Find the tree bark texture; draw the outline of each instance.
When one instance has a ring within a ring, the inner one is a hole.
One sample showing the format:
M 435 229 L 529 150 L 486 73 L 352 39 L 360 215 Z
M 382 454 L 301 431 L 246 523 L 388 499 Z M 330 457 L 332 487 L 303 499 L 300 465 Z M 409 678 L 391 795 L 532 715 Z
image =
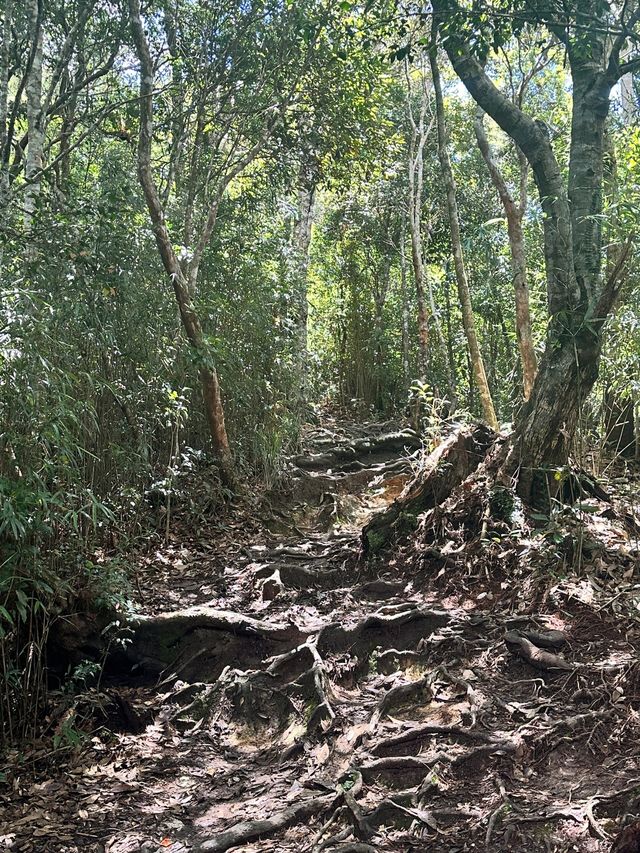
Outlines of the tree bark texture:
M 479 148 L 487 167 L 494 185 L 497 190 L 506 215 L 515 301 L 515 324 L 523 375 L 523 391 L 525 400 L 529 400 L 537 371 L 537 362 L 532 336 L 529 293 L 527 277 L 526 254 L 522 223 L 526 207 L 526 187 L 527 165 L 523 154 L 520 160 L 520 204 L 516 204 L 494 159 L 484 126 L 484 112 L 479 107 L 475 117 L 474 127 Z
M 623 400 L 618 392 L 608 388 L 605 393 L 603 402 L 605 421 L 605 442 L 608 448 L 615 453 L 627 458 L 632 458 L 636 455 L 635 407 L 633 398 Z
M 8 87 L 11 56 L 10 52 L 11 46 L 11 27 L 13 8 L 12 0 L 5 0 L 2 25 L 2 45 L 0 49 L 0 211 L 5 209 L 8 199 L 9 183 L 7 139 L 8 102 L 9 92 Z
M 453 258 L 464 329 L 468 345 L 473 374 L 479 393 L 484 418 L 491 428 L 497 430 L 498 423 L 487 379 L 476 331 L 470 292 L 465 268 L 461 241 L 455 182 L 447 148 L 447 141 L 441 80 L 435 48 L 430 53 L 430 61 L 434 87 L 438 138 L 438 150 L 446 196 L 447 209 L 450 227 Z
M 175 253 L 166 223 L 164 211 L 152 173 L 151 152 L 153 133 L 153 90 L 154 78 L 152 62 L 142 23 L 139 0 L 128 0 L 134 41 L 141 67 L 140 76 L 140 124 L 138 154 L 138 174 L 149 212 L 160 256 L 166 272 L 171 280 L 181 319 L 187 338 L 199 361 L 199 371 L 205 414 L 222 478 L 227 485 L 233 482 L 233 462 L 227 434 L 220 386 L 216 369 L 210 362 L 200 321 L 192 303 L 192 286 L 197 279 L 198 266 L 202 252 L 215 223 L 217 207 L 211 208 L 205 228 L 195 252 L 194 265 L 186 276 Z
M 614 268 L 604 277 L 601 272 L 601 229 L 605 123 L 608 113 L 611 88 L 626 67 L 618 61 L 627 37 L 608 38 L 605 16 L 607 11 L 597 0 L 587 0 L 576 8 L 576 29 L 569 29 L 560 21 L 546 20 L 541 12 L 540 23 L 548 25 L 566 45 L 573 84 L 573 107 L 568 180 L 564 180 L 546 125 L 523 112 L 497 89 L 480 63 L 456 35 L 449 32 L 445 47 L 455 70 L 475 101 L 513 140 L 524 153 L 532 169 L 543 211 L 549 319 L 545 353 L 529 401 L 523 406 L 513 437 L 504 472 L 516 478 L 518 492 L 524 500 L 534 503 L 544 500 L 553 490 L 552 469 L 566 464 L 584 401 L 597 379 L 604 323 L 618 295 L 630 247 L 629 241 Z M 434 13 L 446 25 L 445 3 L 435 0 Z
M 425 126 L 426 113 L 428 104 L 428 93 L 423 79 L 422 84 L 419 114 L 417 120 L 414 115 L 412 101 L 413 93 L 408 63 L 404 65 L 407 84 L 407 110 L 411 128 L 408 163 L 409 208 L 409 230 L 411 242 L 411 253 L 417 302 L 417 313 L 419 356 L 418 361 L 419 379 L 423 384 L 427 381 L 429 366 L 429 317 L 425 295 L 424 281 L 425 277 L 423 240 L 422 235 L 422 195 L 423 189 L 424 147 L 431 128 Z
M 307 170 L 303 164 L 300 169 L 298 191 L 297 213 L 293 237 L 295 286 L 296 320 L 300 381 L 299 396 L 302 406 L 306 403 L 308 392 L 308 278 L 309 256 L 312 232 L 314 198 L 315 194 L 315 183 L 307 174 Z
M 374 345 L 375 367 L 375 404 L 378 410 L 383 411 L 385 407 L 383 380 L 385 358 L 384 345 L 384 333 L 385 329 L 384 312 L 390 285 L 391 265 L 391 258 L 390 254 L 385 254 L 375 274 L 374 299 Z
M 400 282 L 402 306 L 402 356 L 403 376 L 406 388 L 408 389 L 410 381 L 410 342 L 409 338 L 410 326 L 410 321 L 409 302 L 407 288 L 406 232 L 407 226 L 407 215 L 403 214 L 400 233 L 400 244 L 399 248 L 400 256 Z
M 38 0 L 30 0 L 28 9 L 29 19 L 29 30 L 31 50 L 30 63 L 26 85 L 28 143 L 25 170 L 26 187 L 23 204 L 24 227 L 28 231 L 31 227 L 41 184 L 40 174 L 42 166 L 44 139 L 42 100 L 43 31 L 40 5 Z

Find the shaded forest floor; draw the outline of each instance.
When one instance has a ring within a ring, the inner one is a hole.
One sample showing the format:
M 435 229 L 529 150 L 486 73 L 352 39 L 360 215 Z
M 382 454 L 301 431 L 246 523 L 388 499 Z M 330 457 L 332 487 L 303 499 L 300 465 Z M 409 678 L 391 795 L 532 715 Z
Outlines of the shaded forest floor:
M 633 473 L 611 485 L 612 501 L 590 499 L 535 531 L 523 519 L 520 531 L 438 522 L 437 548 L 433 513 L 421 518 L 418 530 L 375 558 L 364 560 L 359 532 L 369 515 L 397 497 L 421 461 L 415 438 L 389 424 L 309 430 L 305 453 L 292 462 L 289 490 L 247 500 L 223 517 L 175 510 L 168 538 L 137 557 L 131 571 L 142 614 L 176 612 L 224 614 L 216 632 L 197 624 L 169 667 L 152 678 L 146 667 L 108 672 L 101 685 L 74 699 L 66 714 L 72 713 L 80 744 L 48 742 L 9 756 L 2 769 L 7 787 L 0 791 L 0 850 L 126 853 L 141 851 L 241 850 L 245 853 L 464 851 L 608 851 L 621 826 L 640 814 L 640 589 L 637 528 L 630 502 L 635 492 Z M 239 629 L 228 614 L 241 614 L 249 623 Z

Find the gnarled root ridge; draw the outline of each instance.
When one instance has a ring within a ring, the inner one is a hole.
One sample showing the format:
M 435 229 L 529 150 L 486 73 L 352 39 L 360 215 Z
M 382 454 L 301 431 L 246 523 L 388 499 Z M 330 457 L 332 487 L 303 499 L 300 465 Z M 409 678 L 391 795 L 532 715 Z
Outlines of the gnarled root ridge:
M 607 608 L 619 601 L 619 580 L 607 591 L 612 572 L 601 548 L 578 562 L 571 518 L 556 522 L 554 537 L 539 536 L 508 483 L 500 480 L 506 442 L 485 427 L 462 427 L 444 440 L 400 496 L 364 527 L 361 542 L 351 533 L 309 534 L 296 542 L 252 543 L 230 568 L 227 580 L 239 590 L 234 611 L 201 607 L 122 621 L 108 651 L 111 669 L 142 677 L 155 690 L 153 724 L 146 729 L 148 754 L 156 755 L 156 801 L 165 787 L 192 792 L 180 807 L 182 824 L 168 840 L 189 850 L 297 853 L 354 853 L 490 849 L 502 853 L 579 850 L 583 853 L 609 853 L 613 836 L 640 811 L 639 632 L 628 607 L 612 618 Z M 68 621 L 57 638 L 60 648 L 83 657 L 105 654 L 105 624 L 79 619 Z M 620 535 L 619 563 L 633 585 L 632 544 Z M 142 812 L 150 807 L 149 779 L 128 794 Z M 347 467 L 354 461 L 333 452 L 329 443 L 318 451 Z M 581 543 L 595 540 L 581 508 Z M 305 476 L 316 476 L 320 459 L 307 458 Z M 375 447 L 366 464 L 377 465 Z M 138 727 L 147 725 L 148 713 L 139 717 Z
M 374 554 L 389 546 L 397 536 L 410 533 L 417 527 L 417 517 L 422 513 L 439 505 L 449 497 L 455 489 L 475 471 L 484 459 L 496 437 L 494 432 L 481 423 L 468 427 L 460 427 L 441 443 L 427 458 L 422 468 L 387 509 L 374 515 L 364 527 L 362 533 L 362 546 L 365 554 Z
M 453 833 L 492 845 L 492 849 L 546 851 L 545 838 L 563 838 L 569 824 L 598 841 L 593 851 L 604 851 L 621 786 L 616 769 L 574 780 L 572 791 L 561 786 L 552 798 L 549 788 L 562 765 L 583 766 L 581 756 L 606 751 L 609 734 L 622 726 L 625 710 L 608 699 L 615 683 L 635 684 L 631 669 L 608 671 L 603 660 L 584 659 L 582 646 L 557 629 L 547 630 L 544 617 L 468 613 L 396 602 L 351 623 L 331 623 L 250 669 L 226 669 L 213 684 L 199 686 L 198 706 L 182 684 L 163 697 L 171 724 L 187 734 L 206 729 L 242 767 L 270 765 L 278 795 L 264 788 L 256 801 L 259 814 L 232 821 L 221 817 L 194 849 L 221 851 L 274 835 L 283 838 L 281 850 L 289 850 L 287 838 L 302 838 L 308 850 L 399 850 L 420 842 L 444 853 Z M 534 654 L 518 654 L 521 640 L 543 653 L 543 666 Z M 635 729 L 624 735 L 630 749 L 637 749 Z M 561 649 L 568 667 L 559 667 L 552 649 Z M 533 789 L 528 780 L 534 771 L 543 782 Z M 394 660 L 396 669 L 380 668 L 377 663 Z

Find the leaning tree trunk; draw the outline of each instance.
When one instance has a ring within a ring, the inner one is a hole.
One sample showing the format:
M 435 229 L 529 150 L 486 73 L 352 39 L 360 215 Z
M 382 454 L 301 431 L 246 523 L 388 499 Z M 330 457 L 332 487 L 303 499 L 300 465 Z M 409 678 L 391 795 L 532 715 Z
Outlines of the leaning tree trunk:
M 627 255 L 623 254 L 606 282 L 601 282 L 601 226 L 605 120 L 608 111 L 610 87 L 601 72 L 587 62 L 574 59 L 572 73 L 574 86 L 571 147 L 568 185 L 556 223 L 549 229 L 546 242 L 548 280 L 551 284 L 549 296 L 550 320 L 545 357 L 529 403 L 524 409 L 514 435 L 515 460 L 520 468 L 519 493 L 533 503 L 545 505 L 557 488 L 550 470 L 566 464 L 585 401 L 597 379 L 602 343 L 602 328 L 618 294 L 618 285 Z M 571 262 L 559 279 L 554 275 L 553 259 L 558 257 L 566 240 L 569 244 L 566 252 Z M 538 153 L 535 148 L 527 153 L 531 161 Z M 542 143 L 550 149 L 547 133 Z
M 613 269 L 605 276 L 601 276 L 601 227 L 605 121 L 608 113 L 611 88 L 620 75 L 619 57 L 625 38 L 609 39 L 602 5 L 595 0 L 585 0 L 577 13 L 580 25 L 575 36 L 565 32 L 559 22 L 556 27 L 566 41 L 573 84 L 573 107 L 568 180 L 564 180 L 545 123 L 531 119 L 496 88 L 481 65 L 455 33 L 448 33 L 445 47 L 456 72 L 477 103 L 483 108 L 523 151 L 532 167 L 544 215 L 545 260 L 550 320 L 545 353 L 529 401 L 524 405 L 512 438 L 503 473 L 516 479 L 518 494 L 532 504 L 546 504 L 555 487 L 553 469 L 566 464 L 584 402 L 596 381 L 602 342 L 603 325 L 616 300 L 631 246 L 626 242 Z M 451 8 L 441 0 L 434 3 L 436 18 L 445 26 Z
M 138 175 L 148 208 L 160 256 L 166 272 L 171 280 L 181 319 L 187 338 L 199 361 L 199 370 L 205 414 L 212 440 L 222 480 L 229 485 L 233 484 L 234 476 L 232 456 L 226 430 L 221 391 L 218 376 L 207 349 L 200 321 L 192 302 L 192 294 L 197 278 L 199 260 L 192 263 L 188 280 L 177 258 L 167 226 L 163 206 L 152 174 L 151 157 L 153 134 L 153 87 L 154 83 L 153 66 L 142 23 L 139 0 L 129 0 L 132 30 L 137 54 L 141 65 L 140 82 L 140 125 L 138 151 Z M 214 226 L 217 206 L 211 207 L 205 232 L 201 236 L 196 253 L 199 259 Z
M 478 107 L 475 118 L 474 127 L 479 149 L 487 166 L 492 182 L 497 190 L 506 215 L 515 300 L 515 323 L 522 367 L 524 400 L 529 400 L 537 370 L 537 361 L 532 337 L 529 292 L 527 278 L 526 255 L 522 222 L 526 207 L 526 191 L 527 169 L 526 160 L 518 149 L 518 155 L 520 170 L 520 203 L 516 204 L 509 190 L 506 182 L 493 157 L 483 122 L 484 112 Z
M 450 226 L 453 256 L 464 329 L 467 340 L 473 373 L 479 393 L 484 417 L 487 423 L 496 431 L 499 427 L 488 383 L 477 336 L 469 287 L 464 264 L 458 214 L 455 183 L 447 148 L 447 144 L 441 81 L 435 49 L 430 52 L 430 59 L 435 95 L 438 138 L 438 149 L 446 195 L 447 208 Z

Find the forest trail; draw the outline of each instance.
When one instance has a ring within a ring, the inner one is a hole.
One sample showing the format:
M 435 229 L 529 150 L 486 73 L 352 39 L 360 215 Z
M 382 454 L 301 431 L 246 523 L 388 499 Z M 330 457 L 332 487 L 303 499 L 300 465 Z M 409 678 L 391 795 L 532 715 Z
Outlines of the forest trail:
M 124 678 L 122 654 L 101 687 L 75 702 L 77 728 L 93 719 L 94 731 L 73 750 L 62 744 L 56 756 L 34 752 L 21 767 L 7 768 L 14 790 L 1 800 L 0 849 L 15 851 L 100 851 L 106 853 L 213 851 L 334 853 L 496 851 L 605 853 L 622 817 L 636 808 L 640 792 L 637 702 L 640 694 L 639 637 L 635 622 L 602 606 L 592 575 L 546 577 L 529 573 L 537 545 L 523 539 L 518 552 L 500 544 L 503 572 L 451 543 L 448 557 L 430 555 L 419 536 L 379 558 L 365 561 L 359 544 L 363 521 L 398 495 L 420 462 L 418 437 L 387 424 L 340 428 L 310 430 L 305 452 L 292 461 L 289 493 L 261 501 L 257 518 L 243 510 L 187 531 L 177 515 L 167 541 L 138 562 L 137 583 L 143 613 L 171 629 L 171 666 L 163 662 L 157 633 L 142 634 L 122 652 L 138 666 Z M 638 553 L 624 537 L 609 544 L 614 557 L 599 568 L 631 578 Z M 618 601 L 630 599 L 631 581 Z M 103 707 L 101 725 L 95 724 L 98 705 Z
M 230 850 L 239 853 L 640 853 L 640 0 L 397 3 L 386 0 L 189 0 L 3 0 L 0 23 L 0 853 L 193 853 Z M 425 443 L 402 422 L 364 422 L 409 412 Z

